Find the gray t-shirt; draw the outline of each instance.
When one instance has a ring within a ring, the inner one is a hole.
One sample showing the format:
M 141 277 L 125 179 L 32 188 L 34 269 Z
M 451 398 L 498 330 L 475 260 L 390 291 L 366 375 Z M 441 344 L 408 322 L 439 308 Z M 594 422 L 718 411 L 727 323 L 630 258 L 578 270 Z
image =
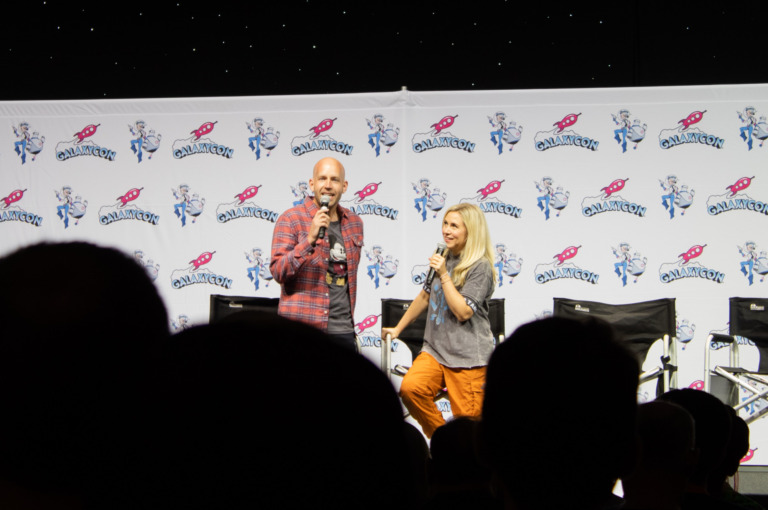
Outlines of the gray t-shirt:
M 453 368 L 468 368 L 486 366 L 494 345 L 489 319 L 489 301 L 494 291 L 493 276 L 493 269 L 487 261 L 483 259 L 474 264 L 468 271 L 464 285 L 459 291 L 474 312 L 469 320 L 460 323 L 447 305 L 439 277 L 433 280 L 431 288 L 423 288 L 429 295 L 428 311 L 423 350 L 431 355 L 442 365 Z M 446 268 L 450 273 L 459 262 L 459 258 L 450 253 L 446 259 Z
M 330 256 L 326 279 L 329 287 L 330 306 L 327 332 L 333 334 L 345 334 L 354 332 L 354 326 L 351 314 L 351 308 L 349 296 L 349 287 L 346 254 L 339 221 L 330 223 L 327 232 L 330 249 Z

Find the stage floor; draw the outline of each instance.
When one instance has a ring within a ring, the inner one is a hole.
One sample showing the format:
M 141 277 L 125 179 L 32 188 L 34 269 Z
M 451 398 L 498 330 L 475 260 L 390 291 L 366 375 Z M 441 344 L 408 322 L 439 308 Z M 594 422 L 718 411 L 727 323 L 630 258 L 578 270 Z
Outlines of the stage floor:
M 741 466 L 736 476 L 730 482 L 738 492 L 748 495 L 764 495 L 768 498 L 768 466 Z

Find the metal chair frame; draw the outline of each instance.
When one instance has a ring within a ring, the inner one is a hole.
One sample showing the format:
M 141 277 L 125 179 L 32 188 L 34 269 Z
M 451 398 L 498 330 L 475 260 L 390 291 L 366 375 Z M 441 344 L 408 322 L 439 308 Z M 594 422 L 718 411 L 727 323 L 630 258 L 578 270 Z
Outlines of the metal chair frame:
M 741 403 L 737 403 L 734 394 L 730 392 L 726 403 L 738 411 L 761 399 L 768 401 L 768 298 L 753 298 L 731 297 L 729 301 L 729 334 L 712 333 L 708 336 L 705 354 L 704 392 L 712 392 L 712 375 L 717 375 L 734 384 L 734 388 L 741 388 L 753 394 Z M 739 341 L 737 337 L 745 338 L 751 341 L 758 347 L 761 357 L 758 369 L 754 372 L 740 367 Z M 709 347 L 714 341 L 729 344 L 729 367 L 716 365 L 711 369 L 711 351 Z M 745 419 L 746 423 L 750 423 L 760 418 L 768 412 L 768 405 Z M 761 390 L 748 383 L 752 381 L 762 385 L 766 388 Z

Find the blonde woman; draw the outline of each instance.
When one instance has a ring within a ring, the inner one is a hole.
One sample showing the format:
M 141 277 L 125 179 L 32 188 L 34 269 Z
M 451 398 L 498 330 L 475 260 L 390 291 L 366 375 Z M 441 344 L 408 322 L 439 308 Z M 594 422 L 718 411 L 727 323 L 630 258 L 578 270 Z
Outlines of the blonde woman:
M 446 388 L 454 416 L 480 416 L 486 365 L 493 348 L 493 337 L 488 316 L 490 299 L 495 288 L 494 253 L 484 213 L 475 205 L 462 203 L 448 208 L 443 218 L 442 235 L 448 250 L 445 257 L 435 254 L 430 257 L 429 264 L 436 276 L 430 286 L 424 286 L 395 328 L 382 328 L 382 338 L 388 334 L 395 338 L 415 319 L 428 308 L 423 348 L 402 380 L 400 395 L 408 411 L 421 426 L 425 436 L 431 437 L 435 429 L 445 422 L 433 399 L 441 389 Z

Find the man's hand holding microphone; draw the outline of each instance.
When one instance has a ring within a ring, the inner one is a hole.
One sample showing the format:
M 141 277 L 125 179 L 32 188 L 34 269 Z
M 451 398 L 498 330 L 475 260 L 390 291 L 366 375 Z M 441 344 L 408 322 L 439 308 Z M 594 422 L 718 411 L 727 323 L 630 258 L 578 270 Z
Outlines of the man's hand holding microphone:
M 314 246 L 318 239 L 323 239 L 325 236 L 327 228 L 330 224 L 329 207 L 328 207 L 330 199 L 328 195 L 322 195 L 320 202 L 321 206 L 313 218 L 309 234 L 309 242 Z

